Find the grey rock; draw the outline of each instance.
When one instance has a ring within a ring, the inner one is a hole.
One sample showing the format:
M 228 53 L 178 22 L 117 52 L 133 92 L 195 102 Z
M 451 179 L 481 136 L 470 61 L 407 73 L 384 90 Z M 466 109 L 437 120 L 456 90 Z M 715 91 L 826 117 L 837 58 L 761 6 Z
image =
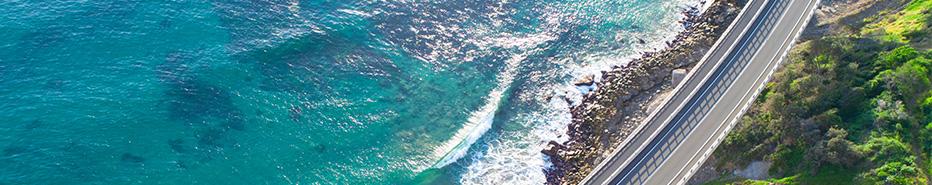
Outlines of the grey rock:
M 595 83 L 594 81 L 595 75 L 591 74 L 587 75 L 585 75 L 580 79 L 578 79 L 574 84 L 574 85 L 579 86 L 590 86 L 594 84 Z
M 676 85 L 680 83 L 686 76 L 688 72 L 686 69 L 682 69 L 676 69 L 672 70 L 671 74 L 671 78 L 672 84 Z

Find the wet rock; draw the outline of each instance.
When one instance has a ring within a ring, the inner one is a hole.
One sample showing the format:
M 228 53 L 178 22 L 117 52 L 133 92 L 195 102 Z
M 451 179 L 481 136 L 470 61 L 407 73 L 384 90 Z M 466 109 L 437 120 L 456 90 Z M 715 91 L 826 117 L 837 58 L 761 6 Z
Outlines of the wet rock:
M 545 169 L 548 184 L 575 184 L 584 178 L 603 158 L 607 152 L 611 151 L 649 114 L 647 104 L 656 99 L 656 95 L 672 90 L 671 79 L 684 79 L 678 73 L 688 71 L 711 47 L 726 27 L 721 25 L 730 25 L 730 21 L 737 15 L 739 8 L 724 1 L 717 1 L 699 16 L 695 8 L 686 9 L 684 13 L 687 17 L 684 23 L 688 28 L 667 43 L 669 47 L 660 51 L 642 53 L 640 58 L 629 62 L 626 66 L 616 67 L 609 71 L 602 73 L 600 82 L 595 82 L 585 77 L 573 84 L 582 85 L 598 85 L 599 88 L 584 96 L 581 102 L 571 108 L 572 121 L 567 130 L 568 141 L 563 143 L 552 142 L 541 152 L 548 157 L 554 168 Z
M 562 149 L 565 149 L 565 147 L 561 144 L 557 142 L 554 141 L 550 141 L 544 150 L 540 151 L 544 154 L 548 156 L 557 156 L 557 152 Z
M 594 81 L 595 75 L 589 74 L 591 75 L 585 75 L 580 79 L 575 82 L 574 81 L 574 85 L 579 86 L 590 86 L 594 84 Z

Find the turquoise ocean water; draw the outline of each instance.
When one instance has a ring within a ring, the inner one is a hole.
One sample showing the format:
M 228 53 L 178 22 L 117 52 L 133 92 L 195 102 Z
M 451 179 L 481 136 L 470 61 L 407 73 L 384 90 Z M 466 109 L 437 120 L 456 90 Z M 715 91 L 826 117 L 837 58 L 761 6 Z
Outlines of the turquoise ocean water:
M 621 0 L 439 1 L 223 0 L 205 1 L 83 0 L 0 1 L 0 184 L 535 184 L 545 181 L 542 170 L 549 165 L 539 151 L 548 140 L 560 140 L 569 119 L 566 99 L 578 101 L 581 93 L 592 87 L 574 87 L 573 80 L 624 63 L 641 52 L 656 49 L 681 29 L 682 9 L 702 5 L 696 0 Z

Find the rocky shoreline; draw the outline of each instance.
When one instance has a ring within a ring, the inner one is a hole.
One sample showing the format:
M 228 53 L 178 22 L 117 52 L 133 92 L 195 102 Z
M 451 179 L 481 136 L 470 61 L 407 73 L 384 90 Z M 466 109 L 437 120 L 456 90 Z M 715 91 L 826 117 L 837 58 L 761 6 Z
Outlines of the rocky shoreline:
M 736 16 L 745 2 L 740 0 L 717 0 L 700 16 L 696 7 L 683 12 L 688 16 L 682 23 L 687 29 L 680 33 L 672 42 L 668 42 L 666 49 L 656 52 L 644 53 L 641 58 L 631 61 L 627 66 L 619 67 L 602 73 L 602 81 L 596 84 L 599 88 L 584 96 L 583 101 L 577 106 L 571 108 L 572 121 L 566 134 L 570 139 L 564 143 L 552 142 L 541 152 L 548 156 L 554 167 L 544 170 L 547 177 L 547 184 L 575 184 L 579 182 L 613 150 L 649 113 L 656 103 L 664 98 L 660 97 L 673 89 L 672 80 L 674 74 L 683 75 L 684 69 L 691 69 L 704 55 Z

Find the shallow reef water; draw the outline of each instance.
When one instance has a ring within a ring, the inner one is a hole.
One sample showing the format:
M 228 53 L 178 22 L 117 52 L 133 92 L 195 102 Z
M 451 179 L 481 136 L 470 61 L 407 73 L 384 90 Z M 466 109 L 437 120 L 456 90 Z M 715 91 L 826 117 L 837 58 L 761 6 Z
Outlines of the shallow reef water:
M 51 0 L 47 1 L 9 1 L 0 6 L 0 104 L 0 184 L 444 184 L 533 184 L 545 181 L 542 170 L 550 165 L 539 151 L 549 140 L 560 140 L 569 119 L 568 107 L 582 96 L 572 81 L 620 65 L 646 51 L 658 49 L 682 28 L 683 9 L 701 5 L 699 0 L 555 1 L 325 1 L 287 0 L 148 1 L 134 0 L 102 1 Z

